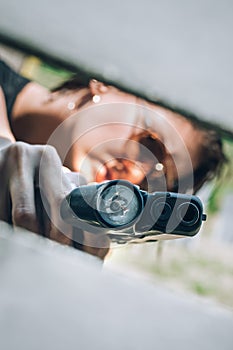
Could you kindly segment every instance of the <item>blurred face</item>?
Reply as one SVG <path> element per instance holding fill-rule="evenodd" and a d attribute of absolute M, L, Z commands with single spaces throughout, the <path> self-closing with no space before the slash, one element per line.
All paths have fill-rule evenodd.
<path fill-rule="evenodd" d="M 190 122 L 170 111 L 120 91 L 112 87 L 107 87 L 103 93 L 99 93 L 100 99 L 96 104 L 91 100 L 77 112 L 73 112 L 62 124 L 62 139 L 55 132 L 52 142 L 57 148 L 66 166 L 75 171 L 79 171 L 86 177 L 88 182 L 99 182 L 114 179 L 125 179 L 139 185 L 143 188 L 153 190 L 171 190 L 178 181 L 190 174 L 198 164 L 198 148 L 201 141 L 201 133 L 193 128 Z M 69 144 L 60 143 L 64 137 L 64 129 Z M 190 185 L 192 188 L 192 178 Z"/>

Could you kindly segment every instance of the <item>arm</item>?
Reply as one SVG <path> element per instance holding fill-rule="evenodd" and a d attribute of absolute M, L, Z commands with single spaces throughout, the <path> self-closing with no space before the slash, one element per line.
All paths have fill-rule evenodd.
<path fill-rule="evenodd" d="M 14 143 L 15 139 L 10 127 L 7 115 L 6 107 L 4 95 L 2 90 L 0 86 L 0 138 L 4 140 L 6 139 Z"/>

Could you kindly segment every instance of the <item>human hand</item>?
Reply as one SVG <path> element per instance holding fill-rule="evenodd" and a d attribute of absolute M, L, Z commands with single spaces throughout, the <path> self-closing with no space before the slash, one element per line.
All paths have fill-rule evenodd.
<path fill-rule="evenodd" d="M 67 174 L 63 171 L 62 164 L 56 150 L 52 146 L 30 145 L 22 142 L 8 143 L 2 142 L 0 145 L 0 181 L 1 185 L 0 202 L 0 220 L 8 222 L 15 226 L 19 226 L 52 239 L 63 244 L 69 245 L 73 245 L 72 227 L 64 222 L 60 217 L 60 204 L 65 197 L 74 187 L 78 185 L 78 177 L 73 174 Z M 85 247 L 81 250 L 87 251 L 92 254 L 104 258 L 105 254 L 99 248 Z M 82 245 L 85 245 L 86 237 L 87 233 L 83 235 Z"/>
<path fill-rule="evenodd" d="M 62 165 L 58 155 L 54 148 L 50 146 L 31 145 L 21 142 L 16 142 L 3 145 L 0 150 L 0 181 L 2 189 L 0 195 L 0 219 L 11 223 L 15 226 L 19 226 L 29 230 L 43 235 L 65 244 L 70 244 L 71 239 L 69 226 L 60 222 L 58 207 L 64 197 L 72 188 L 72 184 L 62 172 Z M 68 234 L 60 234 L 63 230 Z"/>

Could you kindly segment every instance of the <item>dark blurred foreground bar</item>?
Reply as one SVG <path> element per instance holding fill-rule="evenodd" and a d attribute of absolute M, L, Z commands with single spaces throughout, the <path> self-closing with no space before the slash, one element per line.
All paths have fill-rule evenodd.
<path fill-rule="evenodd" d="M 64 1 L 50 0 L 41 0 L 36 3 L 29 0 L 16 1 L 12 0 L 0 1 L 0 35 L 1 39 L 29 49 L 74 67 L 83 69 L 105 79 L 132 89 L 153 99 L 158 98 L 164 100 L 170 105 L 174 105 L 194 112 L 204 120 L 215 123 L 233 132 L 233 120 L 232 116 L 233 104 L 232 94 L 233 88 L 233 43 L 231 36 L 233 29 L 232 13 L 233 9 L 233 2 L 228 0 L 187 1 L 183 0 L 126 0 L 120 3 L 112 0 L 68 0 Z"/>
<path fill-rule="evenodd" d="M 85 349 L 117 350 L 140 349 L 187 350 L 231 350 L 233 346 L 233 313 L 229 311 L 198 299 L 181 294 L 177 295 L 163 288 L 133 279 L 123 277 L 104 270 L 98 260 L 88 255 L 21 230 L 14 231 L 4 223 L 0 222 L 0 348 L 6 350 L 13 350 L 17 349 L 32 350 L 53 349 L 60 350 Z"/>

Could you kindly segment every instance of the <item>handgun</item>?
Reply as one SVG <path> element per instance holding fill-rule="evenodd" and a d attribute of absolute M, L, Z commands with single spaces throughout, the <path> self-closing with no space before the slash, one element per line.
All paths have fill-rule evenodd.
<path fill-rule="evenodd" d="M 108 235 L 112 242 L 120 244 L 129 243 L 138 243 L 150 241 L 155 241 L 163 239 L 172 239 L 182 237 L 190 237 L 196 235 L 201 228 L 202 222 L 206 220 L 206 214 L 203 213 L 203 206 L 201 201 L 197 196 L 170 192 L 157 192 L 149 193 L 141 189 L 137 186 L 126 180 L 111 180 L 106 182 L 79 186 L 72 191 L 63 201 L 61 205 L 61 216 L 64 221 L 75 227 L 94 233 L 104 233 Z"/>

